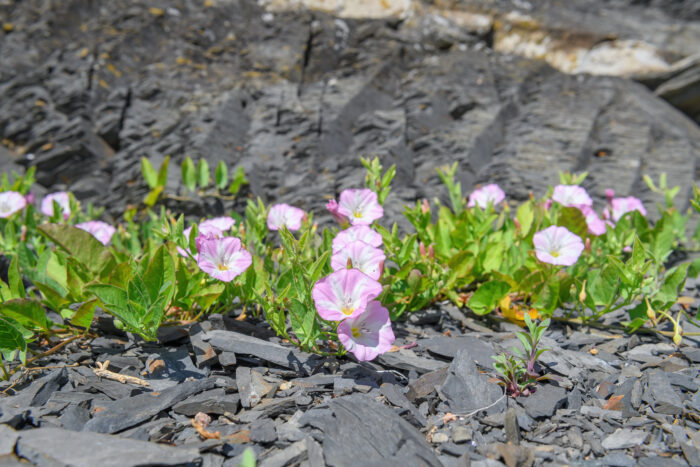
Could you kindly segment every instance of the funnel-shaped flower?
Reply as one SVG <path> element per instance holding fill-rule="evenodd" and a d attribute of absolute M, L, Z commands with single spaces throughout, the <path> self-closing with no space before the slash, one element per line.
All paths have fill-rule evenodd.
<path fill-rule="evenodd" d="M 231 227 L 235 224 L 235 220 L 232 218 L 227 216 L 223 216 L 205 220 L 199 224 L 200 233 L 201 232 L 210 227 L 213 227 L 217 229 L 222 232 L 225 232 L 231 229 Z"/>
<path fill-rule="evenodd" d="M 74 226 L 80 229 L 86 231 L 92 235 L 105 246 L 109 243 L 112 237 L 116 230 L 113 226 L 102 221 L 90 221 L 78 224 Z"/>
<path fill-rule="evenodd" d="M 371 246 L 359 240 L 357 240 L 348 244 L 342 249 L 334 253 L 331 258 L 331 268 L 336 271 L 347 267 L 349 260 L 353 266 L 351 267 L 359 270 L 375 280 L 380 278 L 386 257 L 382 250 Z"/>
<path fill-rule="evenodd" d="M 533 241 L 537 258 L 543 262 L 556 265 L 569 266 L 575 263 L 584 249 L 584 245 L 580 237 L 572 233 L 564 227 L 552 226 L 534 234 Z"/>
<path fill-rule="evenodd" d="M 23 209 L 27 203 L 25 197 L 18 192 L 12 191 L 8 191 L 0 193 L 0 218 L 6 218 L 15 213 Z"/>
<path fill-rule="evenodd" d="M 505 194 L 501 188 L 496 184 L 489 184 L 475 190 L 470 194 L 467 207 L 471 207 L 478 206 L 483 209 L 487 207 L 492 202 L 494 206 L 505 200 Z"/>
<path fill-rule="evenodd" d="M 382 291 L 381 284 L 360 271 L 356 269 L 340 269 L 321 279 L 313 286 L 312 293 L 316 308 L 320 316 L 324 319 L 334 321 L 357 317 L 364 312 L 368 302 L 378 296 Z"/>
<path fill-rule="evenodd" d="M 325 207 L 331 214 L 337 223 L 342 226 L 346 226 L 348 224 L 348 220 L 346 216 L 342 215 L 338 210 L 339 208 L 338 204 L 335 199 L 331 199 L 326 203 Z"/>
<path fill-rule="evenodd" d="M 340 194 L 337 212 L 342 215 L 347 217 L 351 225 L 369 225 L 383 216 L 383 209 L 378 201 L 377 194 L 371 190 L 367 189 L 346 189 Z"/>
<path fill-rule="evenodd" d="M 579 206 L 579 209 L 585 217 L 588 228 L 588 233 L 595 235 L 601 235 L 605 233 L 607 229 L 607 226 L 604 220 L 601 219 L 592 207 L 583 205 L 584 206 Z"/>
<path fill-rule="evenodd" d="M 240 240 L 235 237 L 227 237 L 217 238 L 212 235 L 200 236 L 197 239 L 197 248 L 199 252 L 197 259 L 199 267 L 210 276 L 224 282 L 229 282 L 246 270 L 252 264 L 252 258 L 249 252 L 243 248 Z"/>
<path fill-rule="evenodd" d="M 632 196 L 627 197 L 613 198 L 610 203 L 610 204 L 603 212 L 604 219 L 610 219 L 614 222 L 618 222 L 623 215 L 629 212 L 638 211 L 645 217 L 647 213 L 640 199 Z"/>
<path fill-rule="evenodd" d="M 279 230 L 282 226 L 286 226 L 288 230 L 293 231 L 297 230 L 301 228 L 302 222 L 306 215 L 304 211 L 298 208 L 283 203 L 271 206 L 267 218 L 267 225 L 270 230 Z"/>
<path fill-rule="evenodd" d="M 207 224 L 206 225 L 206 221 L 198 225 L 198 238 L 201 236 L 212 236 L 215 238 L 220 238 L 224 237 L 224 232 L 211 223 Z M 189 248 L 185 249 L 177 246 L 177 250 L 179 254 L 185 257 L 189 256 L 189 254 L 195 255 L 197 253 L 190 252 Z M 190 234 L 192 229 L 191 225 L 190 227 L 184 229 L 183 234 L 186 240 L 189 241 Z"/>
<path fill-rule="evenodd" d="M 370 227 L 362 225 L 358 225 L 349 228 L 338 233 L 333 240 L 332 245 L 332 249 L 334 253 L 344 249 L 348 244 L 358 240 L 363 242 L 373 247 L 380 247 L 382 244 L 382 239 L 381 235 L 370 228 Z"/>
<path fill-rule="evenodd" d="M 53 202 L 56 201 L 62 209 L 63 215 L 66 220 L 70 215 L 71 211 L 70 206 L 69 196 L 67 192 L 56 192 L 46 196 L 42 201 L 41 206 L 41 210 L 43 214 L 50 217 L 54 215 L 54 207 Z"/>
<path fill-rule="evenodd" d="M 365 312 L 356 318 L 349 318 L 340 323 L 337 330 L 339 340 L 347 350 L 354 354 L 359 361 L 369 361 L 390 350 L 395 338 L 392 328 L 388 310 L 377 301 L 373 301 L 368 304 Z"/>
<path fill-rule="evenodd" d="M 566 207 L 592 206 L 593 202 L 587 192 L 583 187 L 576 185 L 559 185 L 554 188 L 552 196 L 553 200 Z"/>

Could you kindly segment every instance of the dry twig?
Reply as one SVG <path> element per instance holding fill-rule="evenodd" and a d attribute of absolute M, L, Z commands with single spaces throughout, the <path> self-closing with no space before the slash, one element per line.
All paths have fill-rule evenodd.
<path fill-rule="evenodd" d="M 104 377 L 110 379 L 115 380 L 124 384 L 127 383 L 139 385 L 144 386 L 149 386 L 148 382 L 144 380 L 134 376 L 118 374 L 108 370 L 109 360 L 106 360 L 104 363 L 96 362 L 97 368 L 93 368 L 93 372 L 99 377 Z"/>

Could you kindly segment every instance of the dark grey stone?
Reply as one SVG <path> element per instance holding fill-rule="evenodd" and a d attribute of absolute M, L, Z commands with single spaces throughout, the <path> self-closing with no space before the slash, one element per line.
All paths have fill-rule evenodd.
<path fill-rule="evenodd" d="M 409 400 L 413 401 L 424 398 L 433 392 L 439 386 L 446 380 L 448 367 L 445 367 L 440 369 L 427 373 L 409 384 L 406 396 Z"/>
<path fill-rule="evenodd" d="M 396 352 L 385 353 L 376 358 L 376 362 L 386 367 L 404 370 L 413 370 L 420 374 L 427 373 L 448 366 L 447 363 L 434 360 L 418 356 L 410 350 L 400 350 Z"/>
<path fill-rule="evenodd" d="M 243 410 L 235 417 L 241 422 L 246 423 L 251 422 L 260 418 L 271 417 L 275 417 L 283 413 L 289 413 L 292 409 L 296 408 L 296 403 L 294 395 L 289 397 L 266 399 L 264 400 L 251 410 Z"/>
<path fill-rule="evenodd" d="M 567 399 L 567 393 L 565 389 L 549 384 L 545 384 L 538 387 L 534 394 L 527 396 L 522 396 L 517 398 L 518 402 L 523 405 L 528 415 L 534 418 L 551 417 L 559 407 L 563 407 Z"/>
<path fill-rule="evenodd" d="M 606 466 L 615 467 L 633 467 L 636 465 L 636 461 L 632 458 L 621 452 L 613 452 L 615 453 L 610 453 L 600 459 L 601 464 Z"/>
<path fill-rule="evenodd" d="M 439 395 L 442 400 L 448 403 L 451 411 L 461 413 L 468 413 L 480 409 L 492 413 L 499 412 L 505 409 L 505 400 L 503 392 L 497 384 L 490 382 L 488 376 L 479 373 L 475 363 L 467 350 L 459 350 L 449 367 L 445 381 L 437 389 Z"/>
<path fill-rule="evenodd" d="M 307 450 L 307 440 L 300 440 L 284 448 L 264 457 L 258 464 L 261 467 L 282 467 L 290 465 L 295 465 L 301 461 L 308 457 Z"/>
<path fill-rule="evenodd" d="M 195 356 L 196 365 L 200 368 L 204 366 L 215 364 L 217 361 L 217 356 L 215 351 L 211 344 L 202 339 L 204 331 L 203 327 L 206 324 L 196 323 L 189 328 L 188 332 L 191 344 L 193 348 Z M 207 323 L 207 327 L 211 329 L 211 325 Z M 235 362 L 235 353 L 234 355 L 234 364 Z"/>
<path fill-rule="evenodd" d="M 635 446 L 642 445 L 646 439 L 648 435 L 645 431 L 621 428 L 618 429 L 612 434 L 606 437 L 602 442 L 602 446 L 606 449 L 610 450 L 630 448 Z"/>
<path fill-rule="evenodd" d="M 68 373 L 65 367 L 60 369 L 54 370 L 48 375 L 34 382 L 35 390 L 34 396 L 30 401 L 29 406 L 34 407 L 38 407 L 46 403 L 54 392 L 60 390 L 62 386 L 68 382 Z"/>
<path fill-rule="evenodd" d="M 60 465 L 116 467 L 122 467 L 156 465 L 173 466 L 199 462 L 200 456 L 198 449 L 184 449 L 96 433 L 77 432 L 55 428 L 41 428 L 19 432 L 16 450 L 18 456 L 25 458 L 39 467 Z"/>
<path fill-rule="evenodd" d="M 14 452 L 15 444 L 18 437 L 18 433 L 14 429 L 7 425 L 0 424 L 0 457 L 10 455 Z"/>
<path fill-rule="evenodd" d="M 463 349 L 468 351 L 477 365 L 484 368 L 493 369 L 493 360 L 492 358 L 495 354 L 493 347 L 488 343 L 475 337 L 469 336 L 460 336 L 458 337 L 438 337 L 419 341 L 419 345 L 425 348 L 432 354 L 447 358 L 454 358 L 458 351 Z"/>
<path fill-rule="evenodd" d="M 309 375 L 322 361 L 321 357 L 260 339 L 231 331 L 219 330 L 213 330 L 203 334 L 202 339 L 210 343 L 217 350 L 233 352 L 238 355 L 251 355 L 271 363 Z"/>
<path fill-rule="evenodd" d="M 75 431 L 82 431 L 84 426 L 90 418 L 90 412 L 84 405 L 86 404 L 82 403 L 80 404 L 72 404 L 66 408 L 58 419 L 58 421 L 64 429 Z"/>
<path fill-rule="evenodd" d="M 277 435 L 274 422 L 269 419 L 260 419 L 253 422 L 250 426 L 250 438 L 252 442 L 268 444 L 277 440 Z"/>
<path fill-rule="evenodd" d="M 112 402 L 103 410 L 95 414 L 91 420 L 85 425 L 84 430 L 103 433 L 115 433 L 143 422 L 158 413 L 171 407 L 189 396 L 212 388 L 217 382 L 213 379 L 204 379 L 202 380 L 184 382 L 160 392 L 146 393 Z"/>
<path fill-rule="evenodd" d="M 238 411 L 240 400 L 239 394 L 227 394 L 223 388 L 215 388 L 187 398 L 183 401 L 178 403 L 173 406 L 173 412 L 191 417 L 200 412 L 217 415 L 234 414 Z"/>
<path fill-rule="evenodd" d="M 664 414 L 677 415 L 681 413 L 683 404 L 679 395 L 673 388 L 670 383 L 666 372 L 656 369 L 649 373 L 646 387 L 643 398 L 652 405 L 655 412 Z"/>
<path fill-rule="evenodd" d="M 356 465 L 360 458 L 363 465 L 380 466 L 378 465 L 435 466 L 441 465 L 427 443 L 423 434 L 388 408 L 378 403 L 371 397 L 360 394 L 353 394 L 328 401 L 331 414 L 326 411 L 322 412 L 313 424 L 324 432 L 323 447 L 326 465 L 333 466 Z M 318 409 L 311 409 L 299 422 L 307 423 Z"/>
<path fill-rule="evenodd" d="M 265 381 L 259 373 L 248 368 L 240 366 L 236 368 L 236 378 L 238 389 L 241 399 L 240 401 L 243 408 L 249 409 L 256 405 L 266 396 L 271 394 L 274 390 L 275 386 Z"/>
<path fill-rule="evenodd" d="M 205 368 L 197 368 L 193 362 L 188 350 L 185 346 L 175 348 L 169 347 L 164 347 L 156 352 L 151 354 L 146 361 L 146 367 L 149 374 L 149 381 L 156 380 L 163 380 L 168 383 L 185 381 L 187 379 L 199 379 L 207 377 L 209 373 Z"/>

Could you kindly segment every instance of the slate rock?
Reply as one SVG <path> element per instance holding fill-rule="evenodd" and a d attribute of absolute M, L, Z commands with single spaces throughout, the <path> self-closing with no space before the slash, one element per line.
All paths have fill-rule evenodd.
<path fill-rule="evenodd" d="M 177 348 L 165 347 L 150 355 L 146 362 L 146 369 L 150 375 L 149 380 L 164 380 L 170 383 L 183 381 L 189 378 L 194 379 L 200 379 L 208 376 L 208 371 L 196 367 L 191 358 L 187 347 L 183 346 Z"/>
<path fill-rule="evenodd" d="M 234 414 L 238 411 L 240 400 L 240 394 L 227 394 L 223 388 L 215 388 L 190 397 L 174 405 L 172 410 L 176 413 L 192 417 L 200 412 L 217 415 Z"/>
<path fill-rule="evenodd" d="M 275 417 L 283 413 L 289 413 L 292 409 L 296 408 L 296 400 L 295 396 L 265 399 L 252 409 L 250 410 L 243 410 L 237 414 L 236 418 L 243 423 L 248 423 L 260 418 L 269 417 Z"/>
<path fill-rule="evenodd" d="M 328 402 L 330 413 L 322 411 L 312 424 L 323 431 L 323 451 L 327 466 L 356 465 L 360 458 L 366 466 L 394 465 L 417 466 L 440 466 L 441 464 L 426 441 L 423 434 L 388 408 L 367 395 L 353 394 L 333 399 Z M 309 422 L 318 409 L 311 409 L 299 422 L 304 424 Z"/>
<path fill-rule="evenodd" d="M 260 339 L 232 331 L 220 330 L 213 330 L 206 333 L 202 338 L 210 343 L 216 350 L 233 352 L 238 355 L 251 355 L 271 363 L 309 375 L 321 364 L 322 357 L 304 352 Z"/>
<path fill-rule="evenodd" d="M 48 375 L 34 382 L 35 390 L 34 396 L 31 400 L 29 404 L 30 407 L 38 407 L 46 403 L 53 393 L 61 389 L 61 387 L 68 382 L 68 373 L 65 367 L 53 371 Z"/>
<path fill-rule="evenodd" d="M 444 382 L 437 389 L 439 395 L 442 400 L 448 403 L 451 411 L 459 413 L 467 413 L 484 408 L 489 413 L 495 413 L 504 410 L 506 406 L 502 391 L 498 385 L 489 381 L 489 376 L 479 373 L 475 363 L 468 351 L 463 349 L 458 352 L 450 365 Z"/>
<path fill-rule="evenodd" d="M 268 444 L 277 440 L 277 436 L 275 424 L 271 419 L 261 419 L 253 422 L 250 426 L 250 434 L 249 434 L 251 441 L 258 443 Z"/>
<path fill-rule="evenodd" d="M 433 392 L 436 388 L 443 384 L 447 376 L 448 366 L 425 374 L 409 384 L 406 396 L 409 400 L 413 401 L 424 398 Z"/>
<path fill-rule="evenodd" d="M 102 433 L 115 433 L 136 425 L 169 408 L 190 396 L 212 388 L 217 382 L 210 378 L 201 380 L 184 382 L 159 392 L 144 393 L 136 396 L 115 401 L 107 405 L 104 410 L 96 413 L 91 420 L 87 422 L 83 430 Z"/>
<path fill-rule="evenodd" d="M 15 444 L 17 440 L 19 435 L 14 429 L 7 425 L 0 424 L 0 456 L 10 455 L 14 452 Z"/>
<path fill-rule="evenodd" d="M 90 411 L 82 404 L 72 404 L 66 408 L 58 419 L 58 421 L 64 429 L 75 431 L 82 431 L 84 426 L 90 418 Z"/>
<path fill-rule="evenodd" d="M 301 461 L 308 457 L 307 448 L 307 441 L 304 439 L 294 443 L 281 450 L 278 450 L 266 456 L 257 463 L 261 467 L 282 467 L 290 465 L 296 465 Z"/>
<path fill-rule="evenodd" d="M 195 323 L 189 328 L 188 332 L 191 344 L 194 351 L 197 368 L 201 368 L 204 366 L 215 364 L 217 361 L 217 356 L 215 351 L 209 342 L 207 342 L 202 338 L 204 331 L 202 323 Z M 234 358 L 234 364 L 235 362 L 235 356 Z"/>
<path fill-rule="evenodd" d="M 241 406 L 247 409 L 251 408 L 258 404 L 263 398 L 275 390 L 275 386 L 265 381 L 260 373 L 252 370 L 248 367 L 240 366 L 236 368 L 236 378 L 238 389 L 241 399 Z"/>
<path fill-rule="evenodd" d="M 67 465 L 91 467 L 95 466 L 108 467 L 123 467 L 155 465 L 174 466 L 199 462 L 201 458 L 198 450 L 171 447 L 160 444 L 128 439 L 97 433 L 76 432 L 57 428 L 40 428 L 19 432 L 16 450 L 17 455 L 41 467 L 46 466 Z"/>
<path fill-rule="evenodd" d="M 605 438 L 602 442 L 602 446 L 606 449 L 610 450 L 630 448 L 638 445 L 642 445 L 648 436 L 648 433 L 638 430 L 623 428 L 619 428 L 613 433 Z"/>
<path fill-rule="evenodd" d="M 664 414 L 675 415 L 682 413 L 683 403 L 678 393 L 673 389 L 665 372 L 661 370 L 655 369 L 648 374 L 648 379 L 643 398 L 652 405 L 655 412 Z"/>
<path fill-rule="evenodd" d="M 383 366 L 394 369 L 395 368 L 408 371 L 412 370 L 417 372 L 418 374 L 422 374 L 437 370 L 444 367 L 448 366 L 446 363 L 431 359 L 419 356 L 409 349 L 403 349 L 396 352 L 389 352 L 380 355 L 375 361 Z"/>
<path fill-rule="evenodd" d="M 567 400 L 567 393 L 565 389 L 549 384 L 545 384 L 538 387 L 535 393 L 528 396 L 522 396 L 517 398 L 518 402 L 523 405 L 528 415 L 536 419 L 546 417 L 551 417 L 557 409 L 563 406 Z"/>
<path fill-rule="evenodd" d="M 622 452 L 614 452 L 608 454 L 600 459 L 600 461 L 604 466 L 617 467 L 633 467 L 636 465 L 636 461 Z"/>
<path fill-rule="evenodd" d="M 419 341 L 419 346 L 426 348 L 432 354 L 451 359 L 455 357 L 458 351 L 463 350 L 467 350 L 472 357 L 476 364 L 484 368 L 494 369 L 492 357 L 495 353 L 492 345 L 475 337 L 469 336 L 461 336 L 457 337 L 439 337 Z"/>

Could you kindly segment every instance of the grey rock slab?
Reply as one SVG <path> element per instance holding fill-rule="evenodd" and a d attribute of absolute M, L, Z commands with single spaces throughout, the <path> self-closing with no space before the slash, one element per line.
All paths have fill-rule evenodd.
<path fill-rule="evenodd" d="M 617 467 L 633 467 L 636 465 L 636 461 L 632 457 L 628 456 L 622 452 L 613 452 L 615 453 L 610 453 L 600 459 L 600 461 L 604 466 Z"/>
<path fill-rule="evenodd" d="M 640 430 L 622 428 L 618 428 L 615 432 L 607 436 L 602 442 L 602 446 L 606 449 L 610 450 L 631 448 L 635 446 L 642 445 L 648 436 L 647 432 Z"/>
<path fill-rule="evenodd" d="M 475 337 L 469 336 L 461 336 L 457 337 L 438 337 L 418 341 L 419 346 L 425 348 L 432 354 L 451 359 L 455 357 L 458 351 L 463 350 L 467 350 L 477 364 L 484 368 L 493 369 L 493 361 L 492 357 L 495 353 L 492 345 Z"/>
<path fill-rule="evenodd" d="M 150 355 L 146 362 L 146 368 L 150 375 L 150 380 L 159 379 L 180 382 L 188 378 L 199 379 L 207 377 L 209 372 L 204 369 L 197 368 L 193 362 L 188 350 L 185 346 L 174 348 L 166 347 Z"/>
<path fill-rule="evenodd" d="M 501 412 L 505 407 L 505 399 L 502 390 L 497 384 L 490 382 L 487 375 L 479 373 L 475 363 L 467 350 L 460 350 L 455 357 L 449 367 L 445 381 L 436 389 L 442 401 L 448 402 L 451 412 L 466 413 L 481 409 L 486 410 L 490 413 Z"/>
<path fill-rule="evenodd" d="M 323 451 L 327 466 L 357 465 L 360 459 L 363 465 L 378 466 L 382 465 L 429 466 L 440 466 L 439 461 L 426 441 L 424 435 L 389 408 L 379 403 L 371 396 L 360 394 L 354 394 L 330 400 L 328 404 L 329 410 L 322 409 L 317 418 L 313 415 L 320 409 L 311 409 L 299 422 L 314 420 L 313 425 L 323 431 Z"/>
<path fill-rule="evenodd" d="M 315 370 L 322 361 L 321 357 L 260 339 L 236 332 L 223 330 L 213 330 L 204 334 L 201 338 L 210 343 L 217 350 L 232 352 L 238 355 L 251 355 L 271 363 L 309 375 Z"/>
<path fill-rule="evenodd" d="M 240 395 L 236 393 L 230 394 L 226 393 L 223 388 L 215 388 L 190 397 L 174 405 L 172 410 L 176 413 L 192 417 L 199 412 L 210 414 L 223 415 L 227 413 L 234 414 L 238 411 L 240 400 Z"/>
<path fill-rule="evenodd" d="M 202 334 L 205 332 L 201 323 L 195 323 L 189 328 L 188 332 L 191 344 L 195 355 L 196 365 L 200 368 L 204 366 L 215 364 L 217 361 L 217 355 L 214 349 L 210 343 L 205 341 Z M 235 362 L 235 353 L 234 355 L 234 364 Z"/>
<path fill-rule="evenodd" d="M 16 440 L 17 442 L 18 434 L 14 429 L 7 425 L 0 424 L 0 456 L 11 455 L 14 451 Z"/>
<path fill-rule="evenodd" d="M 294 465 L 304 460 L 308 457 L 307 448 L 307 442 L 305 438 L 292 444 L 281 450 L 276 451 L 260 460 L 257 464 L 261 467 L 282 467 L 290 465 Z"/>
<path fill-rule="evenodd" d="M 410 371 L 413 370 L 420 374 L 427 373 L 448 366 L 447 363 L 419 356 L 409 349 L 403 349 L 396 352 L 390 352 L 380 355 L 376 360 L 376 362 L 386 367 Z"/>
<path fill-rule="evenodd" d="M 249 429 L 250 433 L 249 435 L 252 442 L 268 444 L 277 440 L 278 436 L 275 427 L 275 423 L 269 419 L 260 419 L 252 422 Z"/>
<path fill-rule="evenodd" d="M 216 382 L 213 378 L 194 381 L 187 381 L 159 392 L 144 393 L 136 396 L 112 402 L 103 410 L 96 413 L 92 419 L 85 425 L 84 430 L 103 433 L 115 433 L 138 424 L 163 411 L 192 395 L 213 388 Z"/>
<path fill-rule="evenodd" d="M 430 394 L 446 380 L 448 367 L 443 367 L 443 368 L 424 374 L 409 385 L 406 393 L 406 397 L 413 402 L 417 399 L 422 399 Z"/>
<path fill-rule="evenodd" d="M 643 399 L 652 405 L 655 412 L 672 415 L 676 415 L 682 412 L 683 403 L 677 391 L 673 389 L 669 381 L 667 374 L 663 371 L 656 369 L 648 373 L 648 379 L 644 394 Z"/>
<path fill-rule="evenodd" d="M 276 387 L 264 380 L 261 374 L 246 367 L 240 366 L 236 368 L 236 378 L 238 389 L 241 399 L 241 405 L 247 409 L 251 408 L 258 404 L 263 398 L 271 393 Z"/>
<path fill-rule="evenodd" d="M 73 404 L 66 408 L 58 419 L 58 421 L 64 429 L 75 431 L 82 431 L 84 426 L 90 418 L 90 413 L 88 409 L 83 406 L 83 404 Z"/>
<path fill-rule="evenodd" d="M 264 417 L 275 417 L 283 413 L 290 413 L 296 406 L 296 396 L 289 396 L 289 397 L 265 399 L 254 408 L 250 410 L 243 410 L 237 414 L 236 418 L 243 423 L 248 423 Z"/>
<path fill-rule="evenodd" d="M 20 432 L 16 450 L 18 456 L 26 459 L 40 467 L 64 465 L 91 467 L 97 466 L 106 467 L 130 467 L 154 465 L 173 466 L 199 462 L 201 457 L 198 450 L 171 447 L 160 444 L 128 439 L 97 433 L 76 432 L 55 428 L 40 428 Z"/>
<path fill-rule="evenodd" d="M 550 384 L 546 384 L 538 387 L 534 394 L 527 396 L 522 396 L 517 398 L 518 402 L 522 404 L 528 414 L 535 419 L 545 417 L 551 417 L 557 409 L 563 406 L 567 400 L 567 393 L 565 389 Z"/>

